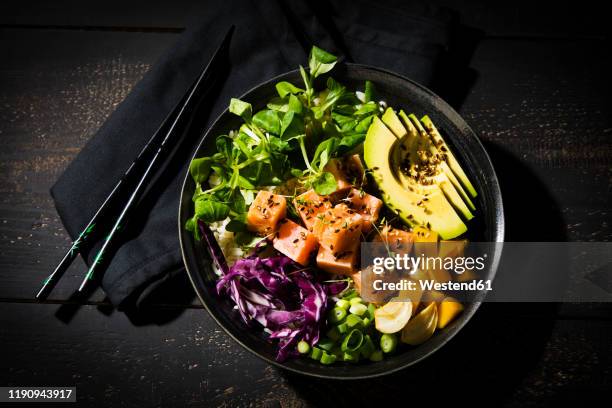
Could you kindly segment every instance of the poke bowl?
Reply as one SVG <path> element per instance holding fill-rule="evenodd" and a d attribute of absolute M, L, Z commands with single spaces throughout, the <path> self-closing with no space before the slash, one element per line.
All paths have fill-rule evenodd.
<path fill-rule="evenodd" d="M 408 367 L 429 356 L 453 338 L 477 311 L 483 296 L 472 302 L 444 301 L 396 302 L 391 299 L 368 303 L 360 293 L 359 247 L 368 241 L 382 242 L 396 252 L 412 246 L 424 235 L 436 241 L 504 242 L 503 206 L 496 174 L 482 143 L 458 113 L 427 88 L 397 74 L 376 67 L 337 62 L 334 56 L 314 47 L 308 70 L 301 68 L 266 81 L 233 100 L 202 137 L 182 186 L 178 218 L 179 236 L 185 268 L 198 297 L 210 315 L 238 344 L 271 364 L 298 373 L 323 378 L 356 379 L 380 376 Z M 493 280 L 501 252 L 496 246 L 480 278 Z"/>

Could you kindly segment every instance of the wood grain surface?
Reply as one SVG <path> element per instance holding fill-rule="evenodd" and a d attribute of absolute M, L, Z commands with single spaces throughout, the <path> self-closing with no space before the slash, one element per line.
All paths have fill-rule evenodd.
<path fill-rule="evenodd" d="M 76 262 L 48 301 L 40 305 L 32 301 L 35 290 L 69 244 L 48 192 L 56 178 L 122 99 L 197 12 L 204 12 L 200 3 L 182 0 L 173 6 L 155 3 L 107 1 L 94 4 L 66 1 L 36 4 L 36 14 L 27 2 L 3 2 L 0 6 L 0 325 L 0 385 L 77 385 L 77 398 L 87 406 L 347 406 L 373 406 L 403 394 L 408 402 L 497 406 L 556 406 L 569 403 L 592 405 L 607 396 L 612 385 L 612 307 L 607 304 L 486 304 L 454 340 L 426 361 L 395 375 L 367 382 L 338 383 L 297 377 L 268 366 L 232 341 L 196 302 L 159 302 L 138 315 L 113 311 L 99 291 L 84 305 L 69 299 L 84 271 L 84 264 Z M 523 1 L 498 6 L 474 0 L 466 2 L 448 1 L 443 3 L 462 8 L 463 19 L 487 34 L 474 53 L 470 66 L 474 78 L 468 92 L 454 104 L 480 137 L 488 151 L 501 181 L 508 226 L 507 240 L 609 241 L 612 237 L 610 222 L 612 167 L 612 105 L 610 101 L 612 63 L 608 28 L 599 12 L 562 3 L 556 9 Z M 184 281 L 175 290 L 191 291 Z"/>

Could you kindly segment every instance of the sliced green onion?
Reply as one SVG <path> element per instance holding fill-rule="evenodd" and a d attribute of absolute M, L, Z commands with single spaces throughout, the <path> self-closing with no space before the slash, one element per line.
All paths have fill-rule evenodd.
<path fill-rule="evenodd" d="M 322 350 L 316 347 L 312 347 L 310 354 L 310 358 L 314 360 L 320 360 L 322 354 Z"/>
<path fill-rule="evenodd" d="M 364 317 L 363 319 L 363 323 L 364 327 L 365 327 L 369 326 L 372 321 L 369 317 Z"/>
<path fill-rule="evenodd" d="M 323 352 L 321 357 L 320 362 L 325 365 L 327 365 L 331 364 L 335 362 L 337 358 L 335 355 L 326 353 L 327 352 Z"/>
<path fill-rule="evenodd" d="M 310 346 L 307 342 L 302 340 L 302 341 L 299 342 L 297 346 L 297 349 L 300 354 L 307 354 L 310 350 Z"/>
<path fill-rule="evenodd" d="M 336 327 L 337 331 L 341 334 L 345 334 L 348 330 L 348 325 L 346 323 L 342 323 Z"/>
<path fill-rule="evenodd" d="M 389 353 L 393 352 L 396 348 L 397 344 L 397 338 L 395 335 L 391 334 L 383 334 L 381 337 L 380 342 L 380 346 L 383 352 L 385 353 Z"/>
<path fill-rule="evenodd" d="M 370 320 L 374 320 L 374 315 L 376 308 L 374 305 L 375 304 L 370 303 L 368 306 L 368 318 L 369 316 Z"/>
<path fill-rule="evenodd" d="M 362 327 L 363 323 L 362 319 L 358 316 L 354 314 L 349 314 L 346 319 L 346 323 L 349 328 L 353 328 L 357 326 L 358 326 Z"/>
<path fill-rule="evenodd" d="M 356 297 L 358 296 L 357 292 L 353 289 L 352 289 L 342 296 L 342 299 L 350 301 L 351 299 Z"/>
<path fill-rule="evenodd" d="M 361 298 L 357 296 L 350 299 L 350 304 L 353 305 L 362 303 L 362 298 Z"/>
<path fill-rule="evenodd" d="M 361 346 L 359 349 L 360 354 L 365 358 L 369 358 L 374 351 L 376 351 L 376 347 L 375 347 L 374 343 L 369 335 L 365 335 Z"/>
<path fill-rule="evenodd" d="M 369 359 L 374 362 L 382 361 L 383 358 L 383 354 L 381 350 L 376 350 L 370 355 Z"/>
<path fill-rule="evenodd" d="M 359 358 L 359 353 L 353 352 L 344 352 L 343 355 L 343 361 L 350 362 L 358 362 Z"/>
<path fill-rule="evenodd" d="M 354 328 L 344 339 L 341 346 L 342 351 L 347 352 L 352 352 L 358 350 L 361 346 L 363 342 L 363 335 L 361 331 Z"/>
<path fill-rule="evenodd" d="M 344 299 L 341 299 L 336 302 L 336 307 L 339 308 L 346 310 L 350 307 L 350 302 Z"/>
<path fill-rule="evenodd" d="M 323 338 L 317 343 L 317 347 L 321 348 L 323 350 L 329 351 L 334 346 L 335 342 L 335 341 L 330 338 Z"/>
<path fill-rule="evenodd" d="M 347 314 L 346 310 L 342 308 L 336 307 L 330 313 L 328 318 L 331 323 L 338 323 L 342 321 L 346 316 Z"/>
<path fill-rule="evenodd" d="M 356 315 L 360 316 L 364 315 L 367 311 L 368 310 L 366 306 L 366 305 L 359 303 L 355 303 L 350 307 L 349 312 Z"/>

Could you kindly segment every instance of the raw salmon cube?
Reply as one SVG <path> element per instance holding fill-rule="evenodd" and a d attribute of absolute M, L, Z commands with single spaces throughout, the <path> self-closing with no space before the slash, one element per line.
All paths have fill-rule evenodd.
<path fill-rule="evenodd" d="M 318 215 L 332 208 L 330 200 L 327 196 L 322 196 L 318 194 L 312 189 L 298 196 L 294 200 L 294 205 L 303 222 L 307 229 L 311 230 L 316 220 Z"/>
<path fill-rule="evenodd" d="M 279 221 L 285 218 L 287 205 L 285 197 L 260 190 L 251 205 L 247 214 L 247 226 L 249 230 L 263 236 L 272 233 L 276 230 Z"/>
<path fill-rule="evenodd" d="M 321 246 L 319 249 L 316 260 L 319 268 L 327 272 L 334 274 L 350 275 L 354 274 L 357 269 L 357 263 L 358 265 L 360 242 L 358 241 L 354 241 L 351 247 L 344 251 L 339 252 Z"/>
<path fill-rule="evenodd" d="M 311 253 L 316 250 L 317 244 L 317 240 L 315 236 L 306 229 L 290 220 L 286 219 L 280 221 L 280 226 L 273 243 L 274 248 L 298 263 L 305 266 L 309 263 Z"/>
<path fill-rule="evenodd" d="M 320 245 L 334 252 L 341 252 L 353 247 L 355 243 L 359 243 L 361 236 L 363 224 L 363 217 L 347 207 L 345 204 L 338 204 L 332 209 L 318 215 L 312 231 L 319 240 Z"/>
<path fill-rule="evenodd" d="M 366 233 L 370 231 L 372 227 L 372 224 L 376 222 L 383 204 L 383 201 L 374 196 L 366 193 L 362 190 L 358 190 L 353 188 L 349 192 L 346 197 L 342 200 L 349 208 L 354 210 L 363 217 L 364 221 L 363 231 Z"/>
<path fill-rule="evenodd" d="M 394 228 L 390 226 L 385 226 L 373 240 L 375 242 L 384 242 L 388 247 L 390 251 L 401 254 L 407 254 L 411 252 L 414 240 L 414 234 L 410 232 Z"/>

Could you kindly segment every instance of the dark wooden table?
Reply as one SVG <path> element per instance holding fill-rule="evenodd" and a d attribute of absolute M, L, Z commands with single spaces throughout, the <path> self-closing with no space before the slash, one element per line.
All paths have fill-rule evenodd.
<path fill-rule="evenodd" d="M 49 186 L 166 47 L 170 46 L 190 16 L 203 11 L 197 2 L 178 1 L 165 6 L 149 2 L 2 2 L 0 10 L 0 385 L 77 385 L 79 402 L 94 406 L 307 406 L 380 405 L 382 401 L 399 397 L 406 405 L 425 402 L 495 406 L 590 405 L 608 398 L 612 382 L 612 306 L 604 304 L 485 304 L 458 337 L 429 359 L 398 374 L 376 380 L 342 383 L 297 377 L 275 369 L 247 353 L 225 335 L 195 301 L 188 286 L 175 288 L 189 294 L 186 301 L 151 304 L 149 319 L 113 311 L 99 292 L 88 303 L 76 305 L 68 298 L 84 271 L 84 265 L 77 261 L 49 300 L 41 304 L 32 301 L 33 293 L 69 243 L 49 196 Z M 443 1 L 461 10 L 464 22 L 485 32 L 470 65 L 475 79 L 468 94 L 455 105 L 485 143 L 501 180 L 507 214 L 508 240 L 609 241 L 612 237 L 610 221 L 612 165 L 611 43 L 606 15 L 592 2 L 545 5 L 528 0 L 493 6 L 485 1 Z M 532 194 L 538 201 L 528 209 L 523 200 Z"/>

